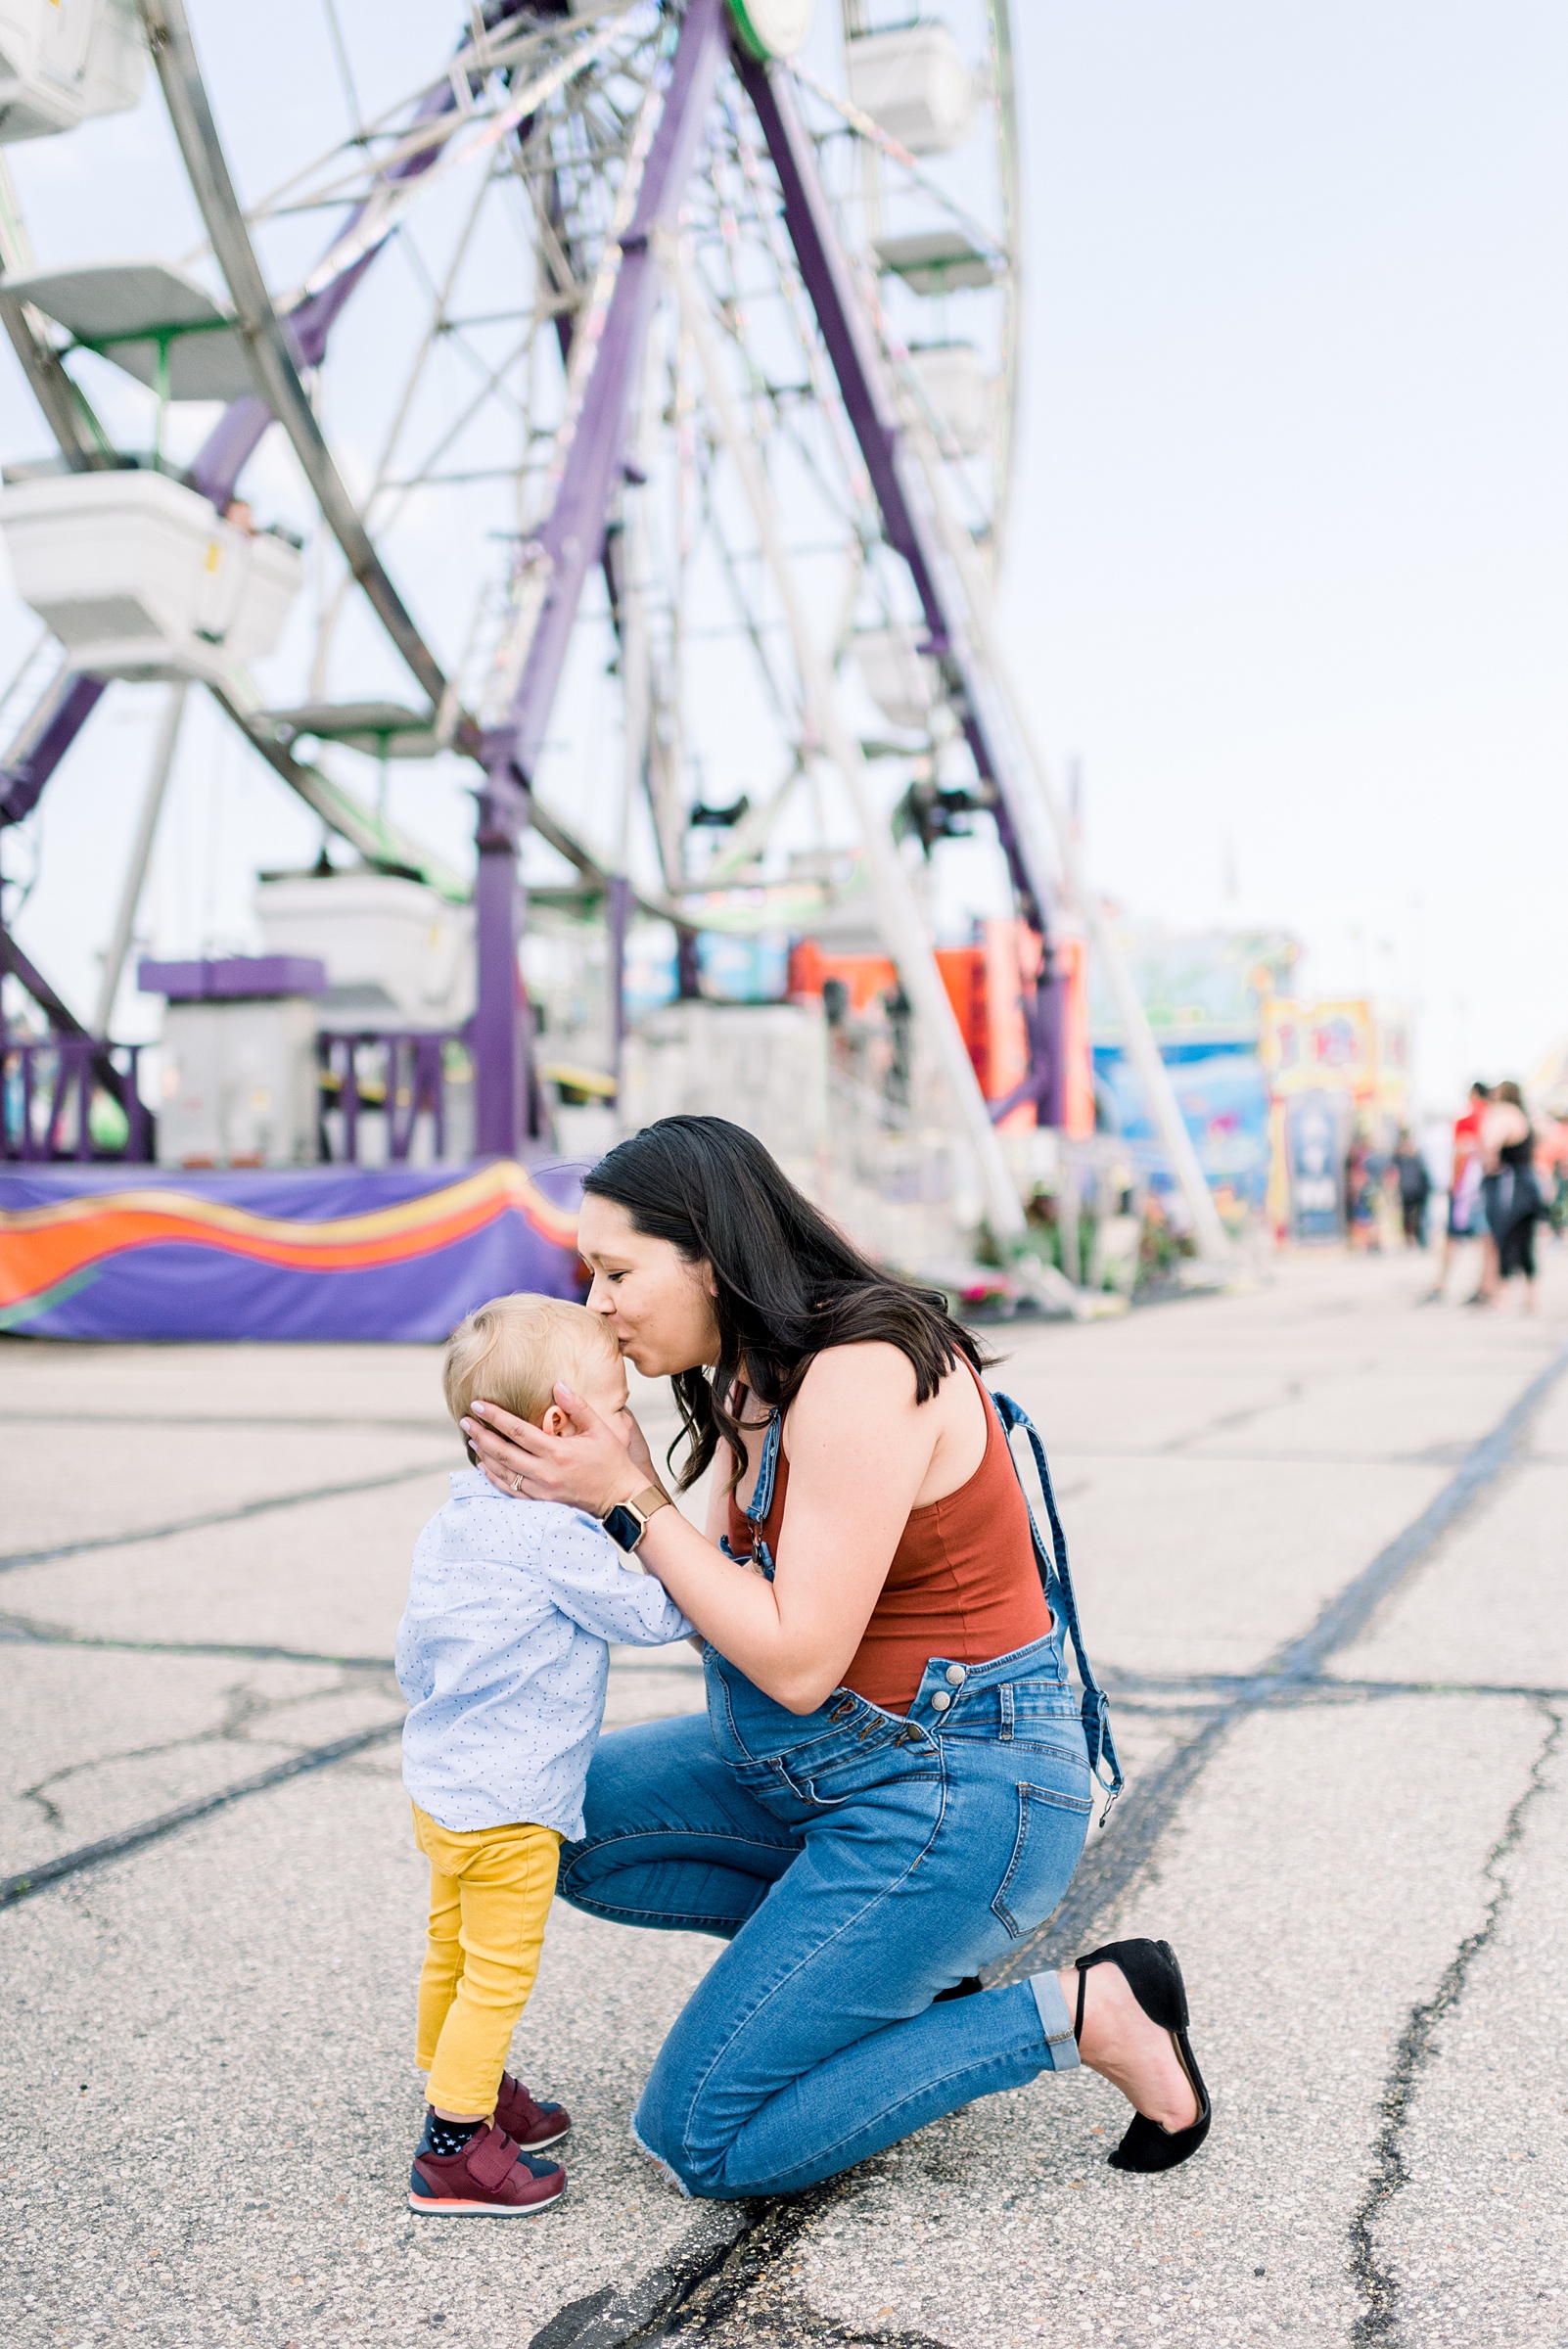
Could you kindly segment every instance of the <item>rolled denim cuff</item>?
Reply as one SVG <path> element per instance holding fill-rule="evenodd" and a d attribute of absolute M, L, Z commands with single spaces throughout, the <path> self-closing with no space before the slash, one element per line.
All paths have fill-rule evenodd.
<path fill-rule="evenodd" d="M 683 2197 L 694 2198 L 692 2189 L 668 2161 L 651 2147 L 639 2133 L 636 2113 L 628 2123 L 629 2132 L 639 2151 L 661 2171 L 668 2182 L 676 2187 Z"/>
<path fill-rule="evenodd" d="M 1031 1975 L 1029 1979 L 1047 2046 L 1052 2070 L 1059 2072 L 1079 2066 L 1081 2059 L 1073 2023 L 1056 1972 L 1050 1971 Z"/>

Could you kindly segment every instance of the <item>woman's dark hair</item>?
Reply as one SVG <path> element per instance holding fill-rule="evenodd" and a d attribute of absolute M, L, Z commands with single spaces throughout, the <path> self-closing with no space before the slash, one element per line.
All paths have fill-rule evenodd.
<path fill-rule="evenodd" d="M 914 1366 L 917 1404 L 928 1402 L 961 1356 L 978 1369 L 991 1359 L 946 1310 L 943 1296 L 891 1275 L 862 1256 L 787 1178 L 764 1146 L 747 1130 L 717 1117 L 683 1115 L 663 1119 L 611 1150 L 585 1177 L 584 1191 L 623 1206 L 638 1232 L 672 1244 L 687 1261 L 713 1267 L 720 1354 L 711 1372 L 695 1366 L 670 1379 L 689 1448 L 678 1482 L 686 1490 L 709 1466 L 721 1434 L 739 1462 L 745 1457 L 740 1423 L 729 1408 L 738 1381 L 764 1405 L 782 1410 L 792 1402 L 813 1358 L 833 1346 L 876 1341 L 895 1345 Z"/>

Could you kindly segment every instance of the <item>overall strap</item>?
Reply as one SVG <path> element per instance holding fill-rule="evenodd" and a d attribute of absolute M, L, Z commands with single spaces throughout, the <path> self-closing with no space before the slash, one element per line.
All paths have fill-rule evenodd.
<path fill-rule="evenodd" d="M 781 1440 L 782 1412 L 775 1408 L 766 1425 L 753 1497 L 743 1513 L 755 1530 L 764 1522 L 772 1506 Z M 768 1543 L 759 1533 L 754 1532 L 751 1562 L 771 1582 L 775 1570 Z M 726 1554 L 732 1555 L 726 1536 L 719 1544 Z"/>
<path fill-rule="evenodd" d="M 1043 1444 L 1030 1417 L 1015 1401 L 1001 1392 L 990 1391 L 1006 1437 L 1020 1426 L 1027 1432 L 1037 1466 L 1051 1532 L 1054 1559 L 1047 1555 L 1010 1442 L 1007 1447 L 1025 1498 L 1038 1569 L 1050 1606 L 1064 1616 L 1076 1655 L 1083 1688 L 1081 1713 L 1092 1773 L 1109 1796 L 1101 1822 L 1124 1786 L 1124 1778 L 1111 1731 L 1109 1700 L 1096 1683 L 1084 1643 L 1070 1571 L 1066 1540 L 1059 1517 Z"/>
<path fill-rule="evenodd" d="M 782 1414 L 776 1407 L 767 1423 L 753 1496 L 745 1510 L 748 1520 L 755 1525 L 764 1522 L 772 1504 L 781 1438 Z"/>

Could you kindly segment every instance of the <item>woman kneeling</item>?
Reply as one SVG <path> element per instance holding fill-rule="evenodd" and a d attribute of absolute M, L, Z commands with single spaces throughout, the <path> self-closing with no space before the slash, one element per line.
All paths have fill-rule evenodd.
<path fill-rule="evenodd" d="M 594 1511 L 663 1584 L 704 1636 L 708 1713 L 624 1729 L 604 1739 L 588 1773 L 584 1839 L 562 1850 L 561 1894 L 589 1914 L 655 1928 L 712 1932 L 728 1942 L 669 2033 L 633 2117 L 636 2137 L 691 2194 L 726 2198 L 798 2190 L 844 2170 L 969 2099 L 1085 2062 L 1115 2082 L 1136 2109 L 1113 2164 L 1164 2170 L 1195 2151 L 1209 2129 L 1210 2105 L 1188 2043 L 1182 1977 L 1167 1943 L 1132 1940 L 988 1992 L 979 1981 L 1053 1913 L 1073 1876 L 1091 1815 L 1091 1770 L 1116 1771 L 1104 1709 L 1080 1642 L 1067 1558 L 1048 1491 L 1054 1556 L 1039 1543 L 1007 1442 L 1022 1413 L 981 1384 L 981 1350 L 940 1301 L 871 1266 L 790 1184 L 760 1142 L 724 1120 L 667 1119 L 614 1149 L 588 1176 L 578 1231 L 590 1297 L 639 1372 L 670 1376 L 688 1440 L 681 1488 L 719 1461 L 703 1534 L 667 1503 L 641 1438 L 631 1451 L 567 1388 L 555 1390 L 572 1431 L 555 1438 L 485 1404 L 466 1426 L 496 1488 Z M 1072 1635 L 1084 1695 L 1075 1702 L 1063 1652 Z"/>

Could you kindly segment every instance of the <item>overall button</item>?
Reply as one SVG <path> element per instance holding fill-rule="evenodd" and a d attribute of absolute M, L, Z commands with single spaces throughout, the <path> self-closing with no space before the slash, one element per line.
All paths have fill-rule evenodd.
<path fill-rule="evenodd" d="M 962 1665 L 953 1664 L 947 1668 L 945 1677 L 949 1685 L 955 1688 L 961 1685 L 967 1678 L 966 1669 Z"/>
<path fill-rule="evenodd" d="M 945 1712 L 950 1705 L 952 1701 L 951 1696 L 947 1690 L 940 1688 L 933 1693 L 931 1701 L 934 1709 L 940 1712 Z"/>

